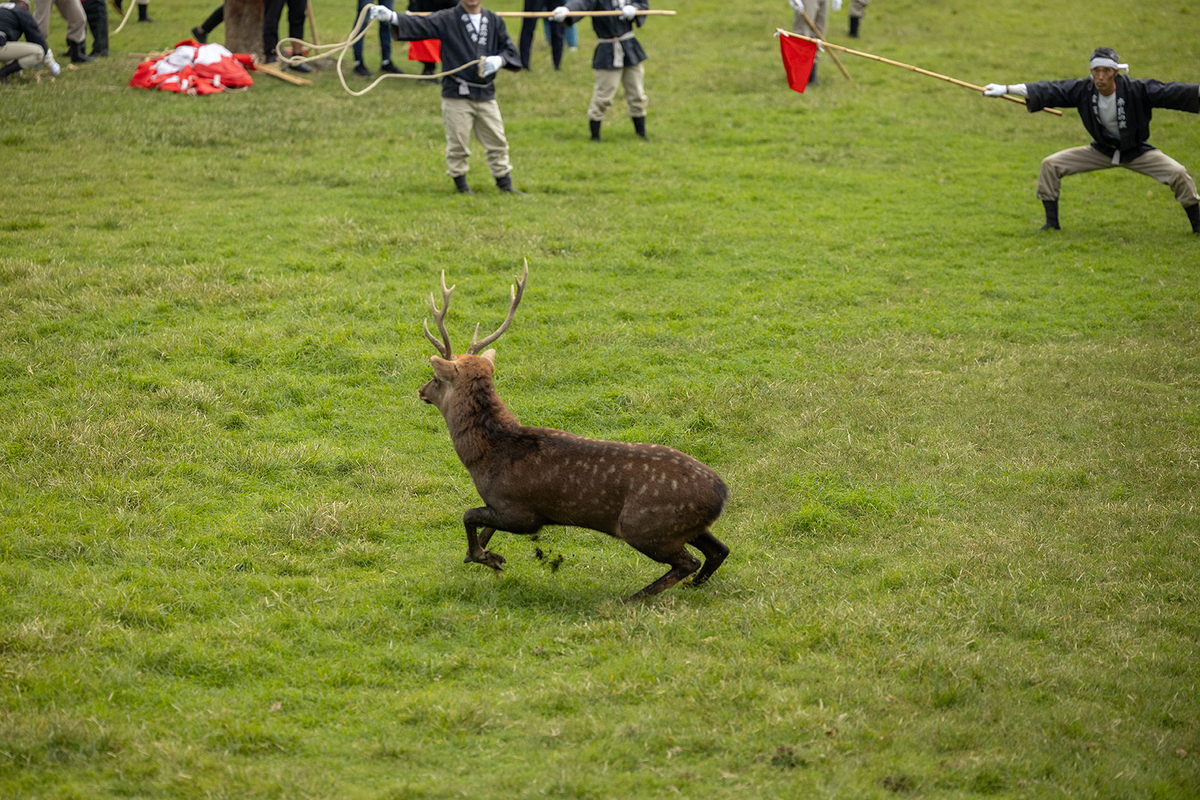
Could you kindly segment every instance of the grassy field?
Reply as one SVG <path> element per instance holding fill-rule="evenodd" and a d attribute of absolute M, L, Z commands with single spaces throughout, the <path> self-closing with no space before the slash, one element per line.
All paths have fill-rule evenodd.
<path fill-rule="evenodd" d="M 520 198 L 497 193 L 478 147 L 471 162 L 476 197 L 456 196 L 445 173 L 437 88 L 393 81 L 356 100 L 326 70 L 306 89 L 260 77 L 249 92 L 193 99 L 125 88 L 140 53 L 172 46 L 209 12 L 212 0 L 152 3 L 153 25 L 129 23 L 105 61 L 0 88 L 0 147 L 7 174 L 0 237 L 0 790 L 4 798 L 977 797 L 1200 797 L 1200 561 L 1200 244 L 1168 189 L 1122 169 L 1066 179 L 1061 233 L 1043 234 L 1034 187 L 1041 157 L 1088 140 L 1074 112 L 1057 119 L 880 64 L 846 58 L 853 85 L 822 63 L 822 85 L 801 96 L 787 90 L 772 29 L 791 22 L 784 0 L 676 0 L 680 16 L 645 27 L 650 143 L 640 141 L 617 106 L 598 146 L 586 140 L 592 31 L 556 74 L 539 34 L 533 71 L 498 79 Z M 664 571 L 624 544 L 583 530 L 547 529 L 537 541 L 497 533 L 505 573 L 465 564 L 461 513 L 479 501 L 436 410 L 417 401 L 433 350 L 419 332 L 441 269 L 458 288 L 448 322 L 460 349 L 474 324 L 498 325 L 524 257 L 530 284 L 515 323 L 498 345 L 497 389 L 522 421 L 604 438 L 669 444 L 704 460 L 724 476 L 732 497 L 714 531 L 733 551 L 711 582 L 627 606 L 620 600 Z M 871 7 L 856 47 L 981 84 L 1082 76 L 1092 47 L 1114 45 L 1139 77 L 1195 81 L 1200 15 L 1190 2 L 885 0 Z M 1200 119 L 1161 111 L 1150 141 L 1200 172 Z M 344 35 L 354 10 L 316 2 L 323 37 Z M 830 40 L 848 45 L 845 12 L 832 17 Z"/>

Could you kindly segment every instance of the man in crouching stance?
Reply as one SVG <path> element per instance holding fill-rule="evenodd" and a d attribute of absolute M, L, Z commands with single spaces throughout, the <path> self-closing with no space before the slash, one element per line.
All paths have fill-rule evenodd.
<path fill-rule="evenodd" d="M 1200 234 L 1200 201 L 1195 182 L 1183 165 L 1148 144 L 1150 120 L 1154 107 L 1200 113 L 1200 84 L 1164 83 L 1149 79 L 1133 80 L 1119 73 L 1128 70 L 1128 65 L 1120 63 L 1116 50 L 1101 47 L 1092 52 L 1090 63 L 1091 78 L 1011 85 L 987 84 L 985 96 L 997 97 L 1007 94 L 1026 97 L 1029 112 L 1036 112 L 1046 107 L 1076 107 L 1085 128 L 1093 138 L 1090 145 L 1065 149 L 1042 160 L 1037 192 L 1045 207 L 1046 221 L 1042 230 L 1059 229 L 1058 206 L 1061 180 L 1064 176 L 1120 166 L 1148 176 L 1171 187 L 1186 213 L 1195 233 Z"/>
<path fill-rule="evenodd" d="M 648 102 L 644 89 L 644 62 L 647 56 L 634 34 L 634 25 L 641 27 L 646 17 L 637 15 L 637 10 L 649 10 L 648 0 L 570 0 L 565 4 L 554 9 L 552 19 L 570 26 L 576 18 L 567 18 L 568 11 L 621 11 L 620 16 L 594 16 L 591 21 L 598 40 L 592 63 L 595 76 L 594 92 L 587 113 L 592 141 L 599 141 L 601 124 L 613 102 L 618 85 L 624 86 L 625 97 L 636 134 L 646 140 L 645 116 Z"/>
<path fill-rule="evenodd" d="M 442 101 L 443 120 L 447 139 L 447 173 L 452 177 L 459 193 L 473 194 L 467 182 L 469 149 L 468 144 L 472 131 L 484 148 L 490 171 L 499 190 L 521 194 L 512 184 L 507 142 L 502 119 L 495 97 L 494 76 L 501 67 L 514 71 L 521 70 L 520 57 L 508 34 L 502 19 L 482 7 L 481 0 L 462 0 L 456 6 L 422 17 L 397 14 L 384 6 L 374 5 L 369 13 L 371 18 L 391 25 L 393 38 L 400 41 L 440 40 L 443 70 L 449 72 L 481 58 L 486 59 L 481 70 L 470 68 L 443 78 Z"/>

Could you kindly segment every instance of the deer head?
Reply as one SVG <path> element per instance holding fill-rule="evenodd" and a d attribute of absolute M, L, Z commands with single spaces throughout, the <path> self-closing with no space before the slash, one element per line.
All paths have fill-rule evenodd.
<path fill-rule="evenodd" d="M 440 342 L 430 332 L 427 320 L 423 324 L 424 334 L 440 354 L 430 358 L 435 377 L 419 390 L 420 399 L 437 407 L 446 416 L 456 388 L 477 380 L 490 380 L 494 371 L 495 349 L 483 350 L 495 341 L 510 327 L 522 297 L 528 275 L 528 265 L 526 259 L 523 275 L 511 290 L 511 300 L 507 318 L 496 331 L 480 340 L 478 323 L 467 353 L 454 356 L 445 322 L 451 295 L 456 286 L 446 287 L 444 270 L 441 277 L 442 305 L 439 310 L 434 294 L 430 293 L 430 305 L 434 321 L 442 337 Z"/>

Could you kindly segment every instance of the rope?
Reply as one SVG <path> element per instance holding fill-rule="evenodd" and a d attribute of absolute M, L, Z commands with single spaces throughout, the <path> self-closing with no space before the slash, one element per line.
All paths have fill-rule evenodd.
<path fill-rule="evenodd" d="M 126 23 L 129 19 L 133 11 L 136 4 L 135 0 L 129 0 L 130 4 L 127 11 L 125 13 L 121 23 L 110 35 L 114 35 L 121 32 Z"/>
<path fill-rule="evenodd" d="M 324 45 L 313 44 L 294 37 L 290 37 L 280 40 L 276 47 L 276 53 L 278 60 L 289 66 L 305 63 L 337 55 L 336 67 L 339 79 L 346 92 L 355 97 L 364 95 L 384 80 L 390 78 L 417 80 L 433 80 L 458 73 L 474 66 L 481 70 L 485 59 L 481 58 L 467 63 L 455 69 L 428 75 L 420 75 L 404 73 L 398 74 L 383 73 L 364 89 L 356 92 L 349 87 L 344 76 L 343 63 L 346 53 L 351 51 L 352 46 L 362 39 L 375 21 L 366 19 L 371 6 L 367 5 L 362 9 L 348 39 L 343 42 Z M 282 51 L 284 44 L 293 44 L 293 55 L 285 56 Z M 311 56 L 296 55 L 297 47 L 318 53 Z"/>

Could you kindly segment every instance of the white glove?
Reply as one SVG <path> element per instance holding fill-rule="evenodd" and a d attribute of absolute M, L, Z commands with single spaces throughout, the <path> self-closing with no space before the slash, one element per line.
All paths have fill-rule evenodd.
<path fill-rule="evenodd" d="M 842 0 L 832 0 L 831 5 L 831 10 L 834 12 L 840 12 L 842 5 Z"/>
<path fill-rule="evenodd" d="M 486 57 L 483 67 L 483 73 L 484 77 L 494 74 L 504 65 L 505 61 L 503 57 L 494 55 Z"/>
<path fill-rule="evenodd" d="M 994 83 L 989 83 L 984 88 L 983 95 L 989 97 L 1000 97 L 1008 93 L 1008 86 Z"/>
<path fill-rule="evenodd" d="M 622 9 L 622 19 L 627 20 L 632 20 L 635 18 L 638 9 L 632 5 L 625 5 Z"/>
<path fill-rule="evenodd" d="M 566 6 L 559 6 L 553 9 L 551 18 L 554 22 L 559 23 L 563 22 L 565 20 L 569 10 Z"/>
<path fill-rule="evenodd" d="M 799 11 L 803 10 L 803 4 L 801 0 L 788 0 L 789 6 L 795 11 Z"/>
<path fill-rule="evenodd" d="M 57 77 L 60 73 L 61 69 L 60 65 L 56 62 L 50 49 L 47 49 L 44 54 L 43 63 L 50 71 L 53 76 Z"/>
<path fill-rule="evenodd" d="M 369 19 L 382 22 L 386 22 L 390 24 L 395 24 L 398 20 L 398 15 L 392 10 L 380 5 L 373 5 L 368 13 Z"/>

